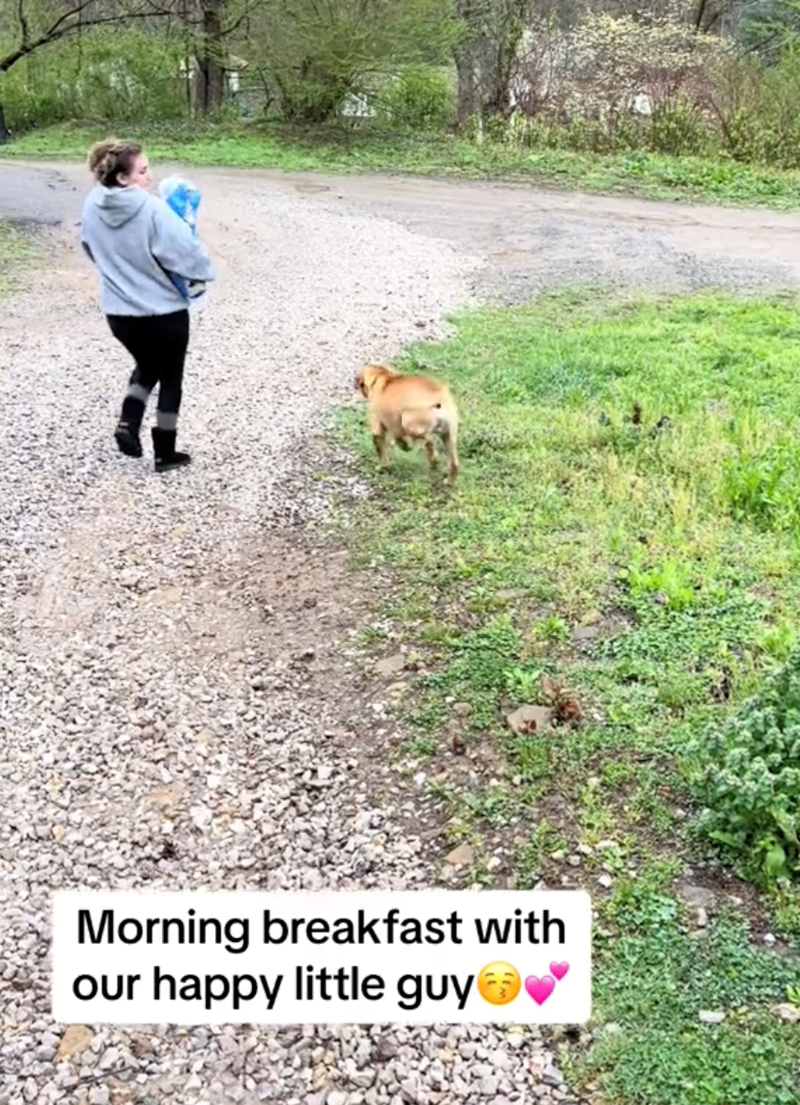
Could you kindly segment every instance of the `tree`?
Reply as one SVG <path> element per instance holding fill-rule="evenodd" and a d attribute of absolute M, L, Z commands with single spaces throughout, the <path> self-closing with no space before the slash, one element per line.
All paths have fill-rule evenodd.
<path fill-rule="evenodd" d="M 17 0 L 11 15 L 10 37 L 13 45 L 0 54 L 0 74 L 7 72 L 18 62 L 32 53 L 72 35 L 83 33 L 91 28 L 112 24 L 119 24 L 142 19 L 151 19 L 170 14 L 169 6 L 159 6 L 156 0 L 118 0 L 106 4 L 100 0 Z"/>
<path fill-rule="evenodd" d="M 735 6 L 735 0 L 694 0 L 693 20 L 695 29 L 701 33 L 719 33 L 725 18 Z"/>
<path fill-rule="evenodd" d="M 461 22 L 461 31 L 453 50 L 458 76 L 458 125 L 463 126 L 472 115 L 479 114 L 484 119 L 497 115 L 507 115 L 511 106 L 511 87 L 521 68 L 520 48 L 526 31 L 535 25 L 551 26 L 556 22 L 568 25 L 577 17 L 580 5 L 570 0 L 458 0 L 458 15 Z"/>
<path fill-rule="evenodd" d="M 457 124 L 460 129 L 475 112 L 478 94 L 480 43 L 480 23 L 479 12 L 485 0 L 458 0 L 457 12 L 461 23 L 461 31 L 452 49 L 457 72 Z"/>
<path fill-rule="evenodd" d="M 800 41 L 800 0 L 750 0 L 742 14 L 739 29 L 739 38 L 743 46 L 748 52 L 760 54 L 765 61 L 773 63 L 777 61 L 783 51 L 790 47 L 796 47 Z"/>
<path fill-rule="evenodd" d="M 223 18 L 225 0 L 201 0 L 202 31 L 200 41 L 200 47 L 196 54 L 198 65 L 198 85 L 196 95 L 196 107 L 204 114 L 208 114 L 222 105 L 224 97 L 224 80 L 225 36 Z"/>
<path fill-rule="evenodd" d="M 258 64 L 276 90 L 285 119 L 304 124 L 325 122 L 337 113 L 348 95 L 369 90 L 370 80 L 409 64 L 436 59 L 450 48 L 456 26 L 451 0 L 326 0 L 267 0 L 251 22 L 247 42 Z"/>
<path fill-rule="evenodd" d="M 179 0 L 181 20 L 193 45 L 193 51 L 198 65 L 198 83 L 195 99 L 195 107 L 203 114 L 209 114 L 223 106 L 225 92 L 225 73 L 229 58 L 228 41 L 260 7 L 265 6 L 268 0 Z M 199 13 L 190 11 L 193 4 L 199 4 Z"/>
<path fill-rule="evenodd" d="M 158 0 L 112 0 L 108 3 L 98 0 L 17 0 L 12 10 L 4 13 L 7 21 L 5 33 L 11 44 L 0 51 L 0 77 L 20 61 L 33 53 L 73 35 L 77 35 L 93 28 L 145 19 L 151 19 L 168 14 L 170 9 L 159 7 Z M 5 124 L 2 103 L 0 99 L 0 143 L 6 141 L 9 135 Z"/>

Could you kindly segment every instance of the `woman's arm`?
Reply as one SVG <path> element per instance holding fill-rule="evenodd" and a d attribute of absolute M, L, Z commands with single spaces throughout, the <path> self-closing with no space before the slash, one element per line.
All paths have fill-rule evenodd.
<path fill-rule="evenodd" d="M 214 280 L 215 273 L 207 251 L 185 222 L 162 201 L 155 201 L 150 246 L 153 255 L 163 268 L 188 281 L 206 283 Z"/>

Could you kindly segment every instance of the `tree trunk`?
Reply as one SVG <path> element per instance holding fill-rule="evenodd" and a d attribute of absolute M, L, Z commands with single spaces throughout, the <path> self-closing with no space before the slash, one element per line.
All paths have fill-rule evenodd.
<path fill-rule="evenodd" d="M 481 40 L 480 57 L 480 74 L 481 110 L 485 120 L 498 116 L 505 116 L 509 94 L 503 71 L 502 43 L 494 40 L 487 35 L 483 35 Z"/>
<path fill-rule="evenodd" d="M 457 72 L 457 128 L 461 130 L 475 113 L 478 100 L 478 81 L 479 71 L 478 60 L 479 8 L 480 0 L 457 0 L 456 5 L 457 15 L 462 24 L 462 33 L 458 41 L 454 43 L 452 50 Z"/>
<path fill-rule="evenodd" d="M 5 124 L 4 111 L 2 103 L 0 103 L 0 145 L 5 144 L 9 139 L 11 135 Z"/>
<path fill-rule="evenodd" d="M 481 106 L 485 117 L 499 116 L 508 117 L 511 105 L 511 87 L 518 70 L 518 52 L 528 14 L 528 0 L 506 0 L 498 9 L 494 22 L 481 36 Z"/>
<path fill-rule="evenodd" d="M 474 49 L 471 44 L 465 47 L 459 48 L 455 55 L 455 60 L 457 72 L 457 128 L 462 129 L 476 110 L 477 92 L 477 67 Z"/>
<path fill-rule="evenodd" d="M 201 51 L 197 58 L 198 66 L 196 97 L 196 108 L 202 114 L 207 115 L 222 107 L 224 99 L 224 88 L 225 75 L 223 63 L 224 55 L 224 39 L 222 13 L 225 0 L 202 0 L 203 33 Z"/>
<path fill-rule="evenodd" d="M 458 121 L 460 128 L 470 116 L 479 112 L 484 122 L 495 115 L 508 116 L 511 100 L 511 83 L 517 71 L 517 52 L 529 12 L 530 0 L 458 0 L 457 12 L 464 27 L 464 34 L 453 50 L 458 76 Z"/>

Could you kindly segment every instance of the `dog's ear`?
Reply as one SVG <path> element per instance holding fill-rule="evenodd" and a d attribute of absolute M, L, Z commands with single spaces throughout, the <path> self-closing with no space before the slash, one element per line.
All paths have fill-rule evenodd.
<path fill-rule="evenodd" d="M 379 366 L 372 364 L 367 364 L 362 368 L 358 378 L 358 387 L 362 394 L 366 397 L 375 385 L 381 374 L 381 370 Z"/>
<path fill-rule="evenodd" d="M 365 366 L 356 374 L 354 384 L 355 384 L 355 388 L 363 397 L 367 397 L 370 384 L 369 366 Z"/>

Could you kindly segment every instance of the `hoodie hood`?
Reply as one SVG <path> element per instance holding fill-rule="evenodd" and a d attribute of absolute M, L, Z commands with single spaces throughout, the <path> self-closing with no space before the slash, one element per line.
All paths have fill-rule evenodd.
<path fill-rule="evenodd" d="M 123 226 L 136 216 L 148 200 L 148 192 L 136 186 L 122 187 L 106 187 L 99 184 L 95 189 L 95 199 L 94 203 L 101 219 L 108 225 L 115 228 Z"/>

